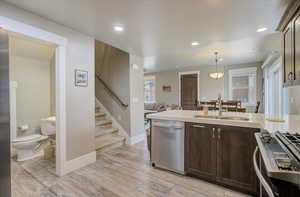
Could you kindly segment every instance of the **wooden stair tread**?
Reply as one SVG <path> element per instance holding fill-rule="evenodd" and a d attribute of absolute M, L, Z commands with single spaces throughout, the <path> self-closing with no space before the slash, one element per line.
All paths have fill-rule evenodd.
<path fill-rule="evenodd" d="M 96 112 L 95 115 L 95 117 L 100 117 L 105 116 L 107 115 L 103 112 Z"/>
<path fill-rule="evenodd" d="M 118 129 L 116 128 L 111 127 L 109 128 L 104 128 L 96 131 L 95 133 L 95 137 L 101 136 L 113 133 L 118 131 Z"/>
<path fill-rule="evenodd" d="M 109 146 L 111 146 L 118 143 L 125 142 L 125 137 L 121 136 L 103 136 L 101 137 L 95 138 L 95 144 L 96 150 L 108 147 Z"/>
<path fill-rule="evenodd" d="M 96 122 L 96 126 L 102 126 L 110 124 L 112 124 L 112 121 L 110 120 L 97 120 Z"/>

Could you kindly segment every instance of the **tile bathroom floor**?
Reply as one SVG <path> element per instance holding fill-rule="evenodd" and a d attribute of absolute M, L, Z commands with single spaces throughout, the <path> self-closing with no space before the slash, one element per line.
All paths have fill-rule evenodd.
<path fill-rule="evenodd" d="M 107 152 L 97 155 L 97 162 L 81 169 L 75 171 L 63 177 L 58 177 L 54 175 L 54 162 L 41 159 L 32 160 L 27 162 L 19 163 L 12 161 L 12 197 L 51 197 L 55 196 L 68 197 L 141 197 L 145 196 L 158 197 L 244 197 L 248 196 L 193 178 L 179 175 L 161 170 L 152 168 L 149 163 L 149 154 L 144 142 L 131 146 L 125 145 Z"/>

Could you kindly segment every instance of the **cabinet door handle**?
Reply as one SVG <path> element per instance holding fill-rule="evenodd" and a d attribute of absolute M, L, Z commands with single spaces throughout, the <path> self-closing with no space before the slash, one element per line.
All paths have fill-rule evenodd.
<path fill-rule="evenodd" d="M 288 75 L 288 79 L 290 80 L 294 80 L 294 77 L 293 72 L 290 72 Z"/>
<path fill-rule="evenodd" d="M 205 126 L 201 125 L 192 125 L 192 127 L 199 128 L 205 128 Z"/>
<path fill-rule="evenodd" d="M 215 128 L 213 128 L 212 131 L 212 138 L 215 138 Z"/>
<path fill-rule="evenodd" d="M 218 139 L 221 139 L 221 128 L 218 128 Z"/>

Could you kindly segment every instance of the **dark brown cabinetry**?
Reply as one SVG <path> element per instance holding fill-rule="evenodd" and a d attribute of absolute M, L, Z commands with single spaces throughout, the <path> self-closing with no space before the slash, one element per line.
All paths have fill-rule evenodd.
<path fill-rule="evenodd" d="M 287 86 L 300 85 L 300 11 L 298 11 L 292 19 L 286 26 L 283 32 L 284 38 L 284 54 L 283 58 L 284 66 L 284 77 L 283 75 L 284 82 L 284 86 Z"/>
<path fill-rule="evenodd" d="M 255 145 L 254 133 L 260 131 L 256 129 L 227 126 L 204 124 L 200 124 L 186 123 L 186 139 L 185 143 L 186 157 L 186 170 L 187 174 L 194 176 L 238 190 L 248 193 L 255 194 L 257 193 L 257 181 L 253 167 L 252 160 L 252 155 L 254 151 Z"/>
<path fill-rule="evenodd" d="M 299 85 L 300 83 L 300 13 L 299 11 L 295 18 L 293 22 L 294 32 L 294 83 L 295 85 Z"/>
<path fill-rule="evenodd" d="M 284 32 L 284 83 L 287 87 L 287 85 L 292 85 L 293 79 L 293 75 L 294 71 L 293 67 L 293 63 L 292 52 L 293 54 L 292 45 L 292 28 L 290 23 L 286 28 Z"/>
<path fill-rule="evenodd" d="M 214 180 L 217 174 L 217 158 L 216 134 L 215 129 L 212 125 L 194 124 L 187 124 L 186 131 L 186 138 L 185 142 L 186 146 L 186 152 L 189 154 L 186 154 L 186 159 L 187 173 L 198 175 L 200 177 L 207 178 L 211 180 Z"/>

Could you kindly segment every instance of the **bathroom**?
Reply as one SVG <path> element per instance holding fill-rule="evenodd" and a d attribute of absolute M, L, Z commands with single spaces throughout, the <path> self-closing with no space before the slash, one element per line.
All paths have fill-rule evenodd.
<path fill-rule="evenodd" d="M 23 167 L 32 174 L 37 164 L 43 163 L 53 167 L 55 172 L 55 147 L 56 125 L 56 120 L 55 116 L 56 112 L 55 99 L 56 92 L 55 83 L 55 46 L 47 44 L 42 42 L 11 34 L 9 37 L 10 87 L 10 119 L 12 171 L 18 167 Z"/>

